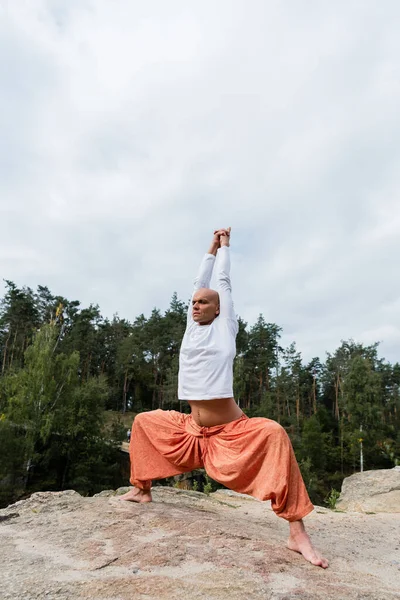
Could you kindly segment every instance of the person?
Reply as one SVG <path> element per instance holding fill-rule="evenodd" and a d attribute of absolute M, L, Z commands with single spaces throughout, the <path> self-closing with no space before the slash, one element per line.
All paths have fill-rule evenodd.
<path fill-rule="evenodd" d="M 133 486 L 127 493 L 121 496 L 120 500 L 143 503 L 152 501 L 151 490 L 152 480 L 174 476 L 203 467 L 212 479 L 235 491 L 250 495 L 261 500 L 270 500 L 275 513 L 289 522 L 288 548 L 301 554 L 313 564 L 326 569 L 328 562 L 313 546 L 304 526 L 303 518 L 313 510 L 288 435 L 281 425 L 271 419 L 246 416 L 235 401 L 233 393 L 233 362 L 236 352 L 235 342 L 238 326 L 232 299 L 230 273 L 230 240 L 231 228 L 215 230 L 211 246 L 200 266 L 187 316 L 187 325 L 180 351 L 178 385 L 178 399 L 188 401 L 192 413 L 186 414 L 175 411 L 154 410 L 136 415 L 132 428 L 130 447 L 131 474 L 130 481 Z M 213 271 L 216 282 L 216 291 L 209 288 Z"/>

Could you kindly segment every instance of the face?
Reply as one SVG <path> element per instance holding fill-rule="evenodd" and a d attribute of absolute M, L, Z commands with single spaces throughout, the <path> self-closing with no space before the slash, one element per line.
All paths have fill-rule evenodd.
<path fill-rule="evenodd" d="M 219 296 L 217 292 L 210 289 L 204 288 L 197 291 L 194 295 L 192 301 L 192 315 L 195 322 L 201 325 L 209 324 L 219 315 Z"/>

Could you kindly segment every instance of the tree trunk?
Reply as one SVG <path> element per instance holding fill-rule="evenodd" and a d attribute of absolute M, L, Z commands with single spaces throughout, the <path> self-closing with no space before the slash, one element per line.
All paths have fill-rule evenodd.
<path fill-rule="evenodd" d="M 70 462 L 69 457 L 67 457 L 66 460 L 62 475 L 61 482 L 61 489 L 64 490 L 66 485 L 67 478 Z"/>
<path fill-rule="evenodd" d="M 339 423 L 340 431 L 340 439 L 341 459 L 341 473 L 343 476 L 344 472 L 344 465 L 343 467 L 344 459 L 344 441 L 343 422 L 343 413 L 342 415 Z"/>
<path fill-rule="evenodd" d="M 128 373 L 126 370 L 124 377 L 123 396 L 122 413 L 125 414 L 126 412 L 126 401 L 128 385 Z"/>
<path fill-rule="evenodd" d="M 10 329 L 5 345 L 4 350 L 2 368 L 2 374 L 4 373 L 5 369 L 7 353 L 7 349 L 9 340 L 11 335 L 11 329 Z"/>
<path fill-rule="evenodd" d="M 287 395 L 286 403 L 287 409 L 287 414 L 290 419 L 291 414 L 290 407 L 289 395 Z"/>
<path fill-rule="evenodd" d="M 89 352 L 87 360 L 86 378 L 87 382 L 89 378 L 90 368 L 92 354 L 93 353 Z"/>
<path fill-rule="evenodd" d="M 12 345 L 10 361 L 9 366 L 11 369 L 13 360 L 15 344 L 18 331 L 18 328 L 17 328 L 14 336 L 13 345 Z"/>
<path fill-rule="evenodd" d="M 313 377 L 313 409 L 315 415 L 317 412 L 316 392 L 316 377 Z"/>
<path fill-rule="evenodd" d="M 340 377 L 338 372 L 337 379 L 335 385 L 335 410 L 334 414 L 336 419 L 339 420 L 339 406 L 338 399 L 339 393 Z"/>
<path fill-rule="evenodd" d="M 276 402 L 277 420 L 278 423 L 280 423 L 280 393 L 279 382 L 277 382 L 277 387 Z"/>

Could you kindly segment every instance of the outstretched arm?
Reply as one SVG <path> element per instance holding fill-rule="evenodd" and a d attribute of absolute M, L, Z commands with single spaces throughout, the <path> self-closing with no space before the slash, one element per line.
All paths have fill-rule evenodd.
<path fill-rule="evenodd" d="M 209 288 L 214 265 L 217 252 L 221 245 L 221 236 L 228 234 L 228 230 L 222 229 L 214 231 L 213 239 L 207 254 L 205 254 L 200 265 L 198 273 L 194 281 L 194 292 L 202 288 Z"/>
<path fill-rule="evenodd" d="M 209 288 L 216 255 L 220 244 L 219 236 L 216 234 L 219 232 L 215 232 L 215 233 L 207 254 L 204 255 L 200 265 L 199 270 L 196 277 L 194 281 L 194 292 L 202 288 Z"/>
<path fill-rule="evenodd" d="M 196 291 L 202 288 L 209 288 L 217 251 L 220 245 L 220 237 L 221 230 L 215 232 L 207 254 L 204 255 L 199 267 L 197 275 L 194 281 L 194 287 L 192 297 Z M 192 320 L 192 302 L 190 302 L 188 309 L 188 322 Z"/>
<path fill-rule="evenodd" d="M 215 272 L 217 288 L 220 299 L 220 313 L 219 318 L 228 319 L 237 323 L 236 315 L 234 309 L 232 297 L 232 292 L 230 274 L 230 233 L 231 229 L 229 226 L 220 236 L 220 247 L 218 251 L 215 266 Z"/>

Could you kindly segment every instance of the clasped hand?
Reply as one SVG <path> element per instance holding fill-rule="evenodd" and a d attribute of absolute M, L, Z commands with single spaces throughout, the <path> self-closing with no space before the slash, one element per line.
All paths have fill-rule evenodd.
<path fill-rule="evenodd" d="M 217 249 L 223 246 L 229 246 L 230 244 L 230 237 L 231 227 L 227 227 L 229 228 L 224 228 L 216 230 L 214 232 L 213 242 L 217 245 Z"/>

